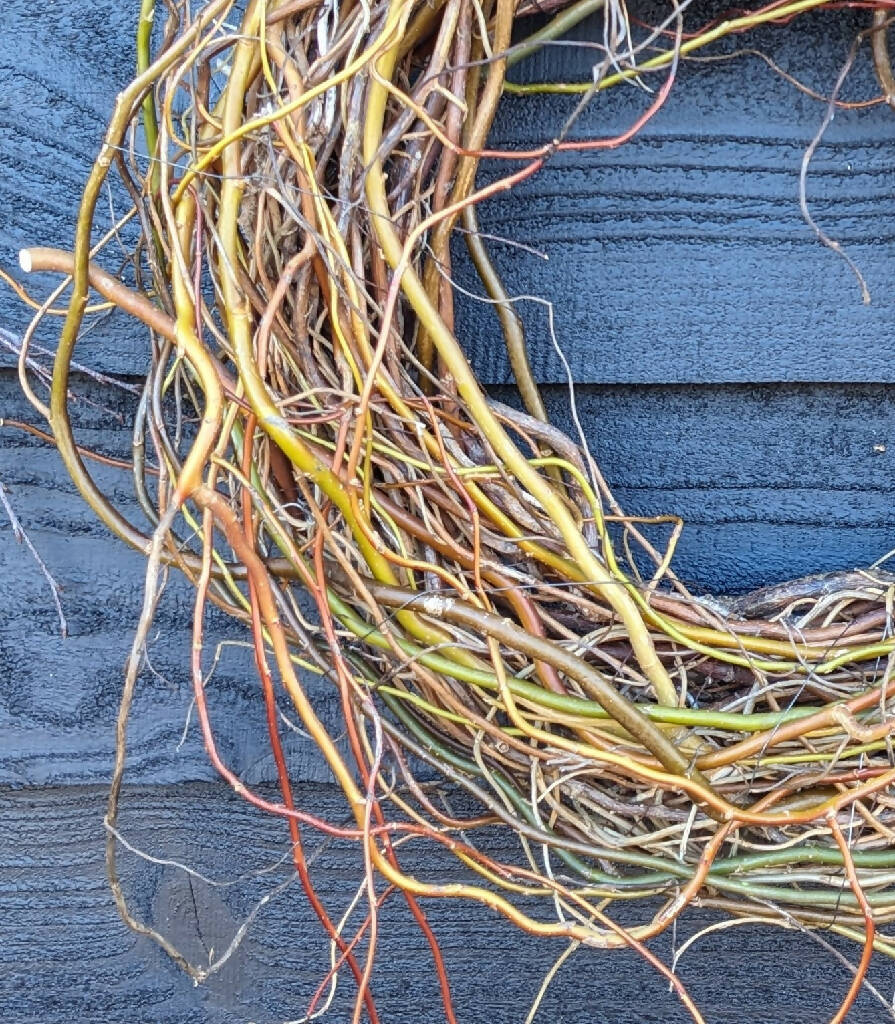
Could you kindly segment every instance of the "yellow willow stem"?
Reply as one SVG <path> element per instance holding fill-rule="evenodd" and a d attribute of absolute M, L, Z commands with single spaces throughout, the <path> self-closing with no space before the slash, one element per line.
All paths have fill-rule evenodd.
<path fill-rule="evenodd" d="M 86 182 L 79 207 L 73 248 L 72 291 L 68 312 L 62 328 L 55 358 L 50 403 L 50 423 L 60 456 L 79 492 L 101 521 L 119 538 L 147 554 L 150 542 L 116 510 L 106 502 L 83 463 L 73 438 L 67 412 L 68 390 L 70 366 L 87 302 L 89 259 L 94 210 L 108 171 L 130 125 L 134 109 L 160 75 L 173 65 L 217 15 L 232 5 L 232 0 L 218 0 L 207 7 L 172 45 L 119 95 L 100 151 Z"/>
<path fill-rule="evenodd" d="M 383 131 L 388 90 L 375 79 L 370 83 L 364 131 L 364 158 L 369 168 L 366 180 L 366 192 L 372 215 L 371 221 L 384 254 L 393 271 L 402 268 L 401 287 L 452 376 L 469 413 L 509 472 L 518 479 L 541 505 L 558 528 L 573 559 L 591 580 L 600 580 L 607 575 L 606 566 L 592 551 L 571 515 L 548 481 L 538 473 L 511 440 L 492 412 L 457 341 L 442 320 L 415 271 L 408 266 L 403 246 L 393 226 L 387 201 L 384 170 L 378 151 Z M 653 685 L 658 702 L 669 705 L 677 704 L 677 694 L 673 683 L 658 657 L 639 610 L 621 582 L 595 583 L 594 588 L 618 615 L 626 630 L 640 666 Z M 399 47 L 393 43 L 377 60 L 377 72 L 384 79 L 391 80 Z M 403 7 L 401 0 L 393 0 L 389 12 Z"/>
<path fill-rule="evenodd" d="M 156 159 L 156 151 L 158 136 L 158 124 L 155 101 L 152 90 L 148 90 L 143 101 L 143 125 L 147 151 L 151 164 L 150 177 L 151 189 L 155 192 L 159 183 L 159 169 Z M 136 65 L 138 74 L 144 73 L 151 65 L 151 40 L 155 9 L 155 0 L 142 0 L 138 25 L 136 42 L 137 58 Z"/>
<path fill-rule="evenodd" d="M 191 287 L 184 278 L 178 260 L 171 260 L 171 273 L 175 305 L 177 312 L 175 334 L 178 349 L 184 353 L 197 374 L 205 397 L 205 406 L 199 432 L 183 464 L 174 495 L 175 504 L 180 504 L 198 487 L 210 453 L 220 432 L 223 409 L 223 391 L 211 358 L 196 336 L 196 316 L 200 315 L 195 306 Z M 191 237 L 195 221 L 195 202 L 191 193 L 176 208 L 175 221 L 178 239 L 182 252 L 189 253 Z"/>

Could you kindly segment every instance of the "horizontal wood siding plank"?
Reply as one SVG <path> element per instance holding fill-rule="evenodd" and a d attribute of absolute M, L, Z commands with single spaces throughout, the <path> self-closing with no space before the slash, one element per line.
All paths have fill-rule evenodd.
<path fill-rule="evenodd" d="M 6 1024 L 68 1024 L 72 1019 L 119 1024 L 268 1024 L 301 1016 L 329 961 L 314 917 L 297 884 L 263 906 L 233 958 L 205 984 L 197 987 L 147 941 L 135 938 L 117 918 L 103 866 L 105 793 L 100 789 L 0 791 L 0 998 Z M 121 829 L 129 842 L 152 856 L 179 861 L 228 886 L 216 887 L 121 851 L 123 884 L 136 914 L 162 930 L 196 961 L 208 963 L 211 948 L 219 955 L 256 902 L 288 876 L 286 831 L 283 822 L 258 814 L 220 785 L 125 789 Z M 765 1020 L 772 1005 L 774 1024 L 810 1024 L 829 1019 L 851 978 L 823 949 L 798 934 L 748 927 L 706 935 L 682 960 L 678 971 L 712 1024 Z M 425 905 L 450 971 L 458 1018 L 464 1024 L 519 1024 L 560 947 L 533 941 L 486 910 L 462 903 L 434 900 Z M 579 951 L 551 985 L 538 1018 L 569 1024 L 676 1024 L 690 1019 L 659 977 L 632 952 Z M 398 897 L 383 908 L 374 987 L 383 1020 L 393 1024 L 419 1024 L 443 1020 L 427 947 Z M 336 919 L 351 899 L 362 870 L 358 849 L 338 842 L 317 853 L 311 872 L 321 897 Z M 403 865 L 427 878 L 457 877 L 457 872 L 436 849 L 408 846 L 402 852 Z M 344 807 L 331 788 L 304 786 L 297 793 L 298 804 L 329 819 L 342 820 Z M 849 1018 L 850 1024 L 876 1024 L 884 1011 L 864 992 Z M 328 1020 L 345 1022 L 351 1015 L 351 985 L 343 978 Z M 879 960 L 870 975 L 886 995 L 895 987 L 895 967 Z M 678 926 L 677 944 L 712 919 L 696 911 Z M 650 946 L 668 962 L 673 945 L 670 933 Z M 495 853 L 517 858 L 520 852 L 497 842 Z M 309 832 L 306 849 L 314 856 L 319 840 Z M 632 924 L 639 912 L 621 911 L 620 918 Z"/>
<path fill-rule="evenodd" d="M 895 393 L 883 386 L 786 385 L 782 386 L 614 386 L 577 386 L 574 391 L 576 406 L 586 442 L 612 485 L 644 490 L 704 489 L 707 501 L 714 501 L 713 492 L 734 489 L 824 492 L 886 492 L 895 487 Z M 550 420 L 577 439 L 567 387 L 551 386 L 543 389 Z M 513 389 L 491 388 L 494 398 L 518 405 Z M 786 521 L 786 516 L 772 507 L 768 511 L 770 521 Z M 813 522 L 828 522 L 824 515 Z"/>
<path fill-rule="evenodd" d="M 533 246 L 551 260 L 493 242 L 491 249 L 513 295 L 537 295 L 555 303 L 557 339 L 580 382 L 603 382 L 894 381 L 895 364 L 884 356 L 895 313 L 893 231 L 895 212 L 890 170 L 895 118 L 886 106 L 838 112 L 812 162 L 808 188 L 812 211 L 828 234 L 844 244 L 866 277 L 874 300 L 864 307 L 855 279 L 843 262 L 817 242 L 798 211 L 798 174 L 802 155 L 823 117 L 824 105 L 795 90 L 753 55 L 722 63 L 684 65 L 667 105 L 633 142 L 617 150 L 555 157 L 544 171 L 512 193 L 482 205 L 482 230 Z M 100 0 L 82 17 L 57 4 L 37 18 L 28 0 L 14 0 L 5 12 L 0 61 L 9 81 L 0 104 L 0 197 L 5 214 L 0 229 L 0 264 L 14 269 L 17 248 L 31 243 L 69 245 L 78 196 L 115 97 L 132 72 L 134 16 L 128 6 Z M 863 15 L 839 11 L 801 19 L 798 34 L 771 29 L 747 38 L 781 66 L 821 92 L 829 91 Z M 519 149 L 555 135 L 573 107 L 570 97 L 506 97 L 493 132 L 493 145 Z M 121 373 L 139 372 L 146 354 L 144 330 L 117 313 L 90 319 L 78 356 L 95 367 Z M 477 372 L 486 383 L 506 383 L 510 375 L 495 317 L 485 305 L 460 297 L 457 328 Z M 578 137 L 610 135 L 630 125 L 647 101 L 642 89 L 626 85 L 595 99 L 572 131 Z M 513 72 L 521 80 L 588 79 L 594 50 L 555 46 Z M 524 302 L 536 377 L 552 383 L 565 378 L 551 342 L 544 307 Z M 0 325 L 21 332 L 28 315 L 10 290 L 0 287 Z M 875 87 L 864 52 L 847 83 L 848 96 L 872 96 Z M 455 246 L 454 272 L 461 287 L 480 292 L 461 242 Z M 579 39 L 595 39 L 596 21 L 578 28 Z M 107 196 L 98 211 L 98 225 L 110 223 Z M 56 325 L 47 325 L 40 338 L 52 345 Z M 113 209 L 126 208 L 120 190 L 111 196 Z M 493 162 L 480 176 L 483 182 L 496 173 Z M 0 345 L 0 365 L 12 361 Z"/>
<path fill-rule="evenodd" d="M 867 565 L 895 547 L 892 461 L 895 456 L 895 422 L 890 391 L 885 386 L 580 387 L 576 393 L 579 417 L 592 449 L 624 508 L 635 515 L 677 514 L 687 521 L 674 564 L 679 575 L 699 590 L 732 592 L 821 570 Z M 7 427 L 0 430 L 0 476 L 16 512 L 59 585 L 70 636 L 63 641 L 45 579 L 4 519 L 0 524 L 0 570 L 6 589 L 0 636 L 0 783 L 22 786 L 96 782 L 108 777 L 123 667 L 142 599 L 144 560 L 109 535 L 69 484 L 56 452 L 39 440 Z M 151 669 L 142 674 L 130 734 L 129 777 L 147 783 L 213 779 L 194 721 L 183 739 L 192 694 L 188 671 L 192 589 L 174 573 L 159 608 L 150 648 Z M 273 766 L 263 742 L 261 702 L 248 650 L 227 645 L 209 688 L 212 711 L 227 761 L 250 781 L 273 779 Z M 128 456 L 133 395 L 75 379 L 73 413 L 78 440 L 109 455 Z M 297 733 L 287 732 L 287 745 L 295 776 L 320 783 L 331 778 L 310 743 Z M 124 471 L 91 465 L 91 470 L 136 523 L 142 522 Z M 212 610 L 205 621 L 210 660 L 219 642 L 246 640 L 241 626 Z M 0 372 L 0 408 L 6 416 L 34 421 L 12 374 Z M 324 720 L 336 724 L 340 711 L 333 686 L 310 677 L 305 681 Z M 544 390 L 552 418 L 571 434 L 574 430 L 566 389 L 553 385 Z M 515 402 L 513 391 L 497 388 L 495 398 Z M 656 543 L 667 541 L 668 529 L 653 528 Z"/>
<path fill-rule="evenodd" d="M 133 77 L 137 7 L 111 0 L 71 4 L 36 4 L 27 0 L 13 0 L 4 6 L 0 50 L 0 71 L 4 82 L 0 103 L 0 263 L 42 297 L 59 279 L 55 276 L 28 277 L 18 270 L 17 252 L 21 247 L 37 245 L 71 247 L 81 190 L 99 146 L 118 91 Z M 119 314 L 87 318 L 93 326 L 78 346 L 78 358 L 111 372 L 128 373 L 140 366 L 146 351 L 145 332 Z M 0 327 L 20 333 L 31 315 L 6 285 L 0 283 Z M 97 218 L 104 230 L 111 222 L 111 208 L 119 216 L 129 207 L 123 187 L 102 195 Z M 57 322 L 46 325 L 38 340 L 54 345 Z M 11 365 L 11 356 L 0 344 L 0 365 Z"/>

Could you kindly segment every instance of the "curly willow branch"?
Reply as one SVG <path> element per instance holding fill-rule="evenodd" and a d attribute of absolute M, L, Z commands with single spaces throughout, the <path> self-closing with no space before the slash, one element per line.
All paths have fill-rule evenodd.
<path fill-rule="evenodd" d="M 479 234 L 475 206 L 533 176 L 559 151 L 598 151 L 627 142 L 667 100 L 682 56 L 769 21 L 798 32 L 798 18 L 827 0 L 777 3 L 723 22 L 684 26 L 684 4 L 673 4 L 667 22 L 633 37 L 621 0 L 550 4 L 553 19 L 533 30 L 517 0 L 252 1 L 241 15 L 231 0 L 167 4 L 164 23 L 150 0 L 138 12 L 138 76 L 120 95 L 82 196 L 72 252 L 39 247 L 22 252 L 22 269 L 67 274 L 72 290 L 45 409 L 60 456 L 82 495 L 109 529 L 150 559 L 149 591 L 128 672 L 109 816 L 109 871 L 122 915 L 200 977 L 168 940 L 130 916 L 115 864 L 115 821 L 124 766 L 127 713 L 155 605 L 160 566 L 177 565 L 196 585 L 191 668 L 200 727 L 214 765 L 239 794 L 287 822 L 297 876 L 332 945 L 332 962 L 310 1010 L 344 963 L 356 981 L 355 1018 L 377 1019 L 371 983 L 382 902 L 401 893 L 430 944 L 448 1021 L 453 1021 L 448 972 L 422 906 L 430 898 L 476 900 L 532 934 L 592 947 L 633 947 L 667 973 L 645 946 L 698 898 L 737 920 L 836 930 L 864 943 L 859 972 L 834 1019 L 845 1017 L 874 952 L 895 953 L 884 927 L 895 918 L 895 760 L 892 747 L 893 580 L 877 569 L 797 581 L 734 601 L 696 600 L 670 570 L 671 550 L 659 552 L 614 501 L 590 455 L 549 423 L 530 371 L 522 323 Z M 151 332 L 135 435 L 133 485 L 156 532 L 146 536 L 90 476 L 69 415 L 72 361 L 91 289 Z M 203 671 L 203 621 L 209 600 L 233 614 L 251 634 L 281 796 L 270 801 L 247 789 L 218 751 Z M 525 153 L 484 149 L 501 95 L 510 90 L 506 71 L 587 17 L 596 16 L 604 60 L 589 83 L 548 83 L 528 91 L 578 92 L 582 99 L 549 142 Z M 476 379 L 454 327 L 450 240 L 459 223 L 495 311 L 529 414 L 492 403 Z M 308 829 L 357 843 L 368 915 L 353 938 L 317 895 L 302 847 Z M 344 795 L 350 825 L 327 822 L 300 808 L 280 739 L 282 694 L 288 696 Z M 663 77 L 642 116 L 619 137 L 574 138 L 575 117 L 594 93 L 652 71 Z M 100 190 L 113 172 L 130 192 L 138 237 L 127 279 L 103 267 L 107 237 L 91 251 Z M 327 732 L 305 685 L 310 672 L 324 675 L 340 698 L 346 745 Z M 478 805 L 465 819 L 441 808 L 413 774 L 424 763 Z M 520 837 L 522 857 L 499 863 L 477 844 L 478 831 L 491 826 Z M 455 872 L 411 875 L 400 864 L 407 845 L 440 850 Z M 892 91 L 884 14 L 874 13 L 872 57 L 887 101 Z M 621 899 L 640 908 L 640 923 L 622 929 L 610 912 Z M 478 164 L 489 156 L 491 183 L 477 186 Z M 696 1021 L 700 1013 L 673 975 L 674 987 Z M 309 624 L 302 593 L 317 610 Z"/>

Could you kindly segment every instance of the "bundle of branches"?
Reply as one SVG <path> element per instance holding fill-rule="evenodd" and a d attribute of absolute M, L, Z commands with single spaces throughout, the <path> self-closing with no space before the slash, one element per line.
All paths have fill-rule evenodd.
<path fill-rule="evenodd" d="M 196 585 L 192 675 L 204 742 L 218 770 L 245 797 L 288 821 L 298 873 L 325 929 L 359 983 L 356 1016 L 376 1014 L 369 987 L 379 905 L 387 892 L 402 891 L 431 942 L 449 1019 L 453 1019 L 444 968 L 419 898 L 478 900 L 531 933 L 597 947 L 644 946 L 695 901 L 736 917 L 809 929 L 822 927 L 863 944 L 862 959 L 837 1021 L 853 1001 L 873 950 L 895 957 L 895 940 L 881 929 L 895 918 L 895 760 L 891 741 L 892 579 L 873 571 L 807 579 L 729 603 L 694 598 L 634 518 L 623 515 L 586 450 L 549 424 L 528 368 L 523 329 L 476 228 L 475 204 L 534 175 L 557 151 L 613 148 L 634 135 L 667 98 L 680 59 L 717 39 L 767 22 L 789 27 L 827 0 L 784 2 L 684 32 L 684 4 L 674 2 L 666 22 L 637 34 L 619 0 L 550 3 L 540 28 L 526 35 L 527 0 L 253 0 L 248 5 L 142 0 L 137 76 L 121 94 L 81 201 L 74 250 L 26 249 L 22 267 L 67 275 L 43 311 L 70 285 L 48 407 L 22 377 L 81 493 L 110 530 L 149 558 L 147 596 L 125 687 L 109 825 L 117 811 L 128 709 L 164 563 L 179 567 Z M 72 433 L 67 407 L 72 356 L 91 290 L 150 328 L 151 342 L 134 434 L 133 483 L 154 532 L 143 533 L 99 490 Z M 203 622 L 210 601 L 244 623 L 253 640 L 282 797 L 273 803 L 248 790 L 218 754 L 203 678 Z M 541 147 L 527 152 L 488 150 L 487 138 L 510 66 L 603 7 L 593 81 L 552 87 L 572 94 L 568 124 Z M 495 404 L 478 384 L 455 332 L 450 243 L 461 229 L 498 315 L 527 413 Z M 363 852 L 369 909 L 363 966 L 315 893 L 300 842 L 306 828 L 353 838 Z M 284 688 L 342 790 L 354 824 L 335 826 L 296 806 L 274 712 L 278 687 Z M 575 116 L 596 91 L 654 72 L 661 77 L 640 120 L 619 138 L 572 138 Z M 447 848 L 463 869 L 454 880 L 406 874 L 398 856 L 406 843 Z M 338 746 L 306 693 L 305 672 L 325 675 L 340 696 L 348 746 Z M 414 775 L 423 765 L 474 796 L 476 816 L 458 819 L 434 804 Z M 115 171 L 132 197 L 133 209 L 102 239 L 94 236 L 95 209 L 107 176 Z M 518 860 L 498 863 L 476 844 L 477 831 L 497 826 L 520 838 Z M 102 252 L 130 226 L 139 237 L 124 275 L 103 270 Z M 883 88 L 891 81 L 884 45 L 885 16 L 876 11 L 870 29 Z M 613 902 L 641 907 L 642 923 L 624 928 L 613 919 Z M 477 163 L 487 156 L 501 174 L 477 188 Z M 110 839 L 111 878 L 121 908 L 133 925 L 119 883 Z"/>

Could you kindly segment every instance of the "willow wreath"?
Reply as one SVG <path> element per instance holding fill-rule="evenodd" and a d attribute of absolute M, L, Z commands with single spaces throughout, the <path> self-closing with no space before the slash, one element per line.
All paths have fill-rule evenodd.
<path fill-rule="evenodd" d="M 730 602 L 694 598 L 633 517 L 624 516 L 587 451 L 549 424 L 529 370 L 522 324 L 477 232 L 475 205 L 533 175 L 560 150 L 594 151 L 622 145 L 664 104 L 680 60 L 716 40 L 767 23 L 791 27 L 805 11 L 843 6 L 824 0 L 786 0 L 684 32 L 685 3 L 672 1 L 666 22 L 633 34 L 623 0 L 274 0 L 143 3 L 138 26 L 136 78 L 120 95 L 82 196 L 72 252 L 37 247 L 21 252 L 21 268 L 65 275 L 28 330 L 21 355 L 22 387 L 49 423 L 62 460 L 83 497 L 112 532 L 148 558 L 146 598 L 126 676 L 108 815 L 109 876 L 119 909 L 131 926 L 154 937 L 197 980 L 208 974 L 130 913 L 118 878 L 115 835 L 129 709 L 164 564 L 176 566 L 196 585 L 191 668 L 203 740 L 218 772 L 247 800 L 287 821 L 297 873 L 321 923 L 358 984 L 354 1019 L 378 1019 L 370 985 L 381 901 L 400 891 L 430 942 L 448 1021 L 454 1021 L 447 974 L 421 904 L 431 898 L 479 901 L 530 933 L 602 948 L 633 946 L 669 977 L 695 1020 L 703 1019 L 680 982 L 644 945 L 695 902 L 735 918 L 833 932 L 862 944 L 861 961 L 834 1021 L 846 1017 L 875 951 L 895 957 L 895 900 L 892 579 L 874 570 L 804 579 Z M 91 290 L 150 329 L 145 381 L 133 431 L 133 486 L 153 531 L 142 533 L 96 485 L 72 431 L 68 410 L 71 361 Z M 209 601 L 244 623 L 252 639 L 281 793 L 274 803 L 249 790 L 220 756 L 204 682 L 203 623 Z M 538 87 L 572 94 L 569 120 L 556 137 L 530 152 L 488 150 L 489 128 L 507 83 L 506 70 L 599 9 L 604 22 L 592 81 Z M 459 224 L 497 313 L 527 413 L 496 404 L 480 388 L 454 332 L 451 241 Z M 363 853 L 368 915 L 353 940 L 343 935 L 314 890 L 301 840 L 308 830 L 351 838 Z M 285 689 L 341 788 L 354 825 L 334 825 L 300 809 L 284 760 L 275 709 L 277 686 Z M 618 138 L 574 138 L 575 117 L 594 93 L 652 73 L 662 77 L 640 119 Z M 28 381 L 28 341 L 66 287 L 71 289 L 47 406 Z M 326 676 L 340 696 L 348 749 L 339 748 L 307 695 L 304 672 Z M 438 844 L 459 861 L 455 880 L 413 876 L 401 868 L 401 847 Z M 471 794 L 480 810 L 460 819 L 435 805 L 414 777 L 422 765 Z M 105 180 L 114 171 L 131 195 L 133 207 L 108 233 L 95 238 L 95 211 Z M 881 2 L 866 32 L 884 97 L 895 103 Z M 475 843 L 478 833 L 497 827 L 521 839 L 519 862 L 497 862 Z M 97 260 L 127 225 L 139 236 L 127 268 L 113 275 Z M 638 907 L 642 923 L 624 928 L 612 918 L 617 901 Z M 478 188 L 476 170 L 484 157 L 505 172 Z M 546 11 L 550 19 L 527 35 L 525 16 Z"/>

